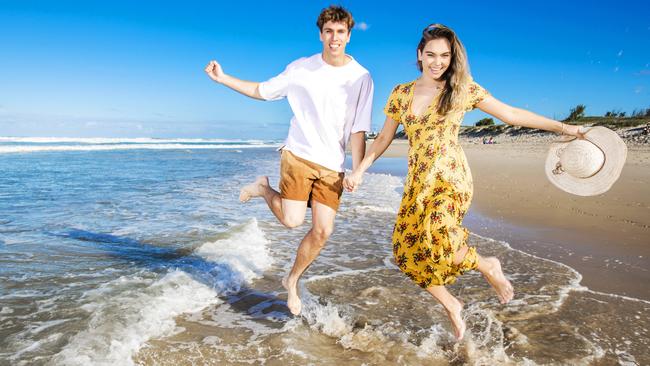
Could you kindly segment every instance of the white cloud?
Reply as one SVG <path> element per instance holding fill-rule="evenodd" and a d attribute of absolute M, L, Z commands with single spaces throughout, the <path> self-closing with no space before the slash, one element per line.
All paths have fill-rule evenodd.
<path fill-rule="evenodd" d="M 624 51 L 622 50 L 620 50 L 617 55 L 617 57 L 621 57 L 622 56 Z"/>
<path fill-rule="evenodd" d="M 618 72 L 619 71 L 619 67 L 617 65 L 614 69 L 614 72 Z"/>
<path fill-rule="evenodd" d="M 355 25 L 354 29 L 361 30 L 361 31 L 365 31 L 369 29 L 370 27 L 370 25 L 365 22 L 360 22 L 356 24 Z"/>
<path fill-rule="evenodd" d="M 642 86 L 637 86 L 634 90 L 635 94 L 640 94 L 644 91 L 644 87 Z"/>

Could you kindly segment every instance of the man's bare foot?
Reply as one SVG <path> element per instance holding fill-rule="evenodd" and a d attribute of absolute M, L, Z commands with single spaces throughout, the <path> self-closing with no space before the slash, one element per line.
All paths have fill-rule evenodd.
<path fill-rule="evenodd" d="M 499 260 L 494 257 L 489 257 L 487 258 L 482 258 L 486 265 L 487 271 L 482 272 L 485 278 L 496 291 L 501 303 L 504 304 L 512 300 L 514 293 L 513 287 L 504 275 Z"/>
<path fill-rule="evenodd" d="M 445 308 L 445 309 L 454 329 L 455 335 L 458 342 L 463 339 L 466 328 L 466 325 L 462 317 L 462 311 L 464 304 L 460 301 L 454 298 L 454 304 L 449 308 Z"/>
<path fill-rule="evenodd" d="M 268 177 L 264 176 L 260 176 L 252 183 L 243 187 L 240 191 L 240 197 L 239 195 L 240 202 L 248 202 L 251 198 L 261 196 L 264 194 L 264 188 L 270 186 L 269 184 Z"/>
<path fill-rule="evenodd" d="M 288 280 L 288 276 L 285 276 L 282 280 L 282 285 L 288 291 L 288 296 L 287 305 L 292 314 L 299 315 L 301 311 L 302 304 L 300 299 L 297 293 L 297 283 L 290 284 Z"/>

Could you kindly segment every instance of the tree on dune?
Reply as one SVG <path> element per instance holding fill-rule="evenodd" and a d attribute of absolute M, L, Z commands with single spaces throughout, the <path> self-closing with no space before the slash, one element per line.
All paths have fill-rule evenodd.
<path fill-rule="evenodd" d="M 491 118 L 483 118 L 475 123 L 475 126 L 490 126 L 495 124 L 494 120 Z"/>
<path fill-rule="evenodd" d="M 586 108 L 586 106 L 582 104 L 580 104 L 570 110 L 570 114 L 569 115 L 563 122 L 571 121 L 575 121 L 579 119 L 584 117 Z"/>

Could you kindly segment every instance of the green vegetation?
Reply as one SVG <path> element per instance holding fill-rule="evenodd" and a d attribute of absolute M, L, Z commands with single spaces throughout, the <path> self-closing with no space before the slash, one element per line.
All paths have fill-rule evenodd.
<path fill-rule="evenodd" d="M 605 113 L 604 117 L 612 118 L 621 117 L 625 117 L 626 112 L 616 111 L 618 110 L 613 110 Z"/>
<path fill-rule="evenodd" d="M 586 109 L 585 105 L 580 104 L 570 110 L 570 114 L 563 122 L 569 122 L 573 124 L 585 124 L 597 126 L 604 126 L 610 128 L 616 128 L 633 127 L 650 123 L 650 108 L 642 109 L 635 109 L 629 117 L 625 111 L 617 110 L 612 110 L 605 113 L 604 116 L 585 116 L 584 113 Z"/>
<path fill-rule="evenodd" d="M 576 107 L 571 108 L 569 116 L 564 121 L 572 124 L 594 126 L 604 126 L 613 129 L 635 127 L 650 124 L 650 108 L 640 109 L 635 109 L 628 117 L 627 113 L 619 110 L 612 110 L 605 113 L 604 116 L 585 116 L 586 106 L 579 103 Z M 474 126 L 461 126 L 461 134 L 471 137 L 496 136 L 503 133 L 510 135 L 518 133 L 521 130 L 527 130 L 527 133 L 537 134 L 545 133 L 545 131 L 526 128 L 518 126 L 509 126 L 501 123 L 497 124 L 492 118 L 484 118 L 474 123 Z M 396 133 L 395 138 L 406 138 L 405 132 L 401 130 Z"/>
<path fill-rule="evenodd" d="M 645 108 L 647 109 L 642 109 L 634 110 L 631 116 L 633 118 L 650 118 L 650 108 Z"/>
<path fill-rule="evenodd" d="M 579 119 L 584 118 L 586 107 L 585 105 L 580 104 L 570 110 L 569 116 L 562 122 L 566 122 L 575 121 Z"/>
<path fill-rule="evenodd" d="M 612 129 L 617 128 L 632 127 L 650 123 L 650 108 L 640 109 L 636 109 L 628 116 L 626 112 L 618 110 L 612 110 L 605 113 L 604 116 L 586 116 L 585 113 L 587 106 L 580 104 L 570 109 L 569 116 L 562 122 L 568 122 L 572 124 L 583 125 L 587 125 L 604 126 Z M 475 126 L 464 128 L 464 132 L 476 132 L 497 133 L 502 130 L 498 129 L 503 124 L 494 124 L 493 118 L 483 118 L 475 123 Z"/>
<path fill-rule="evenodd" d="M 490 118 L 484 118 L 476 122 L 475 126 L 488 126 L 495 125 L 494 119 Z"/>
<path fill-rule="evenodd" d="M 481 136 L 486 135 L 495 135 L 504 132 L 508 130 L 517 130 L 522 127 L 510 126 L 503 124 L 497 124 L 499 125 L 493 124 L 495 125 L 487 125 L 479 126 L 481 125 L 472 126 L 466 127 L 468 126 L 461 126 L 461 133 L 477 134 Z"/>

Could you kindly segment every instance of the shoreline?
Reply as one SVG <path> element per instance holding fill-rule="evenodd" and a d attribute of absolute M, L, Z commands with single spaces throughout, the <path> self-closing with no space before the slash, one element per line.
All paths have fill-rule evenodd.
<path fill-rule="evenodd" d="M 644 285 L 650 278 L 650 203 L 650 147 L 643 145 L 628 146 L 628 158 L 620 178 L 609 191 L 599 196 L 589 197 L 574 196 L 560 190 L 548 182 L 543 169 L 548 143 L 537 141 L 483 145 L 461 137 L 460 141 L 467 157 L 474 181 L 474 195 L 472 205 L 464 223 L 469 230 L 476 234 L 508 242 L 512 247 L 540 257 L 560 262 L 577 270 L 583 277 L 581 284 L 592 290 L 643 299 L 650 300 L 650 288 Z M 395 139 L 381 158 L 406 158 L 408 153 L 408 141 Z M 406 162 L 396 159 L 380 171 L 370 169 L 374 172 L 405 176 Z"/>

